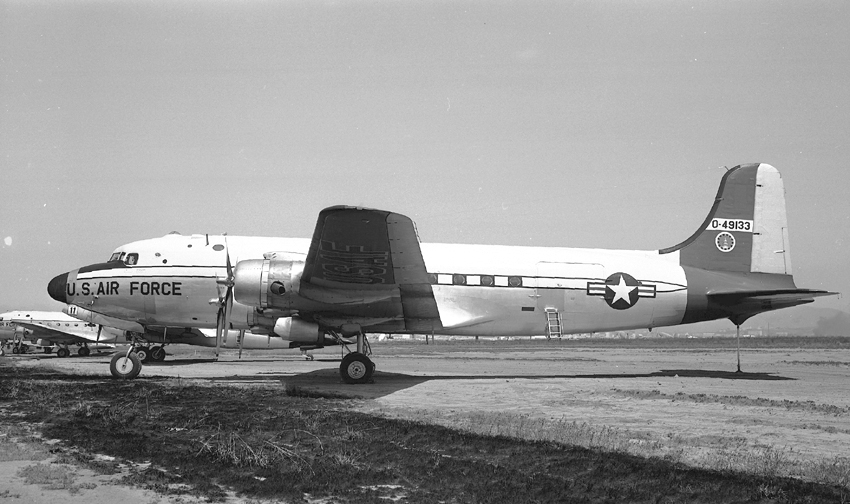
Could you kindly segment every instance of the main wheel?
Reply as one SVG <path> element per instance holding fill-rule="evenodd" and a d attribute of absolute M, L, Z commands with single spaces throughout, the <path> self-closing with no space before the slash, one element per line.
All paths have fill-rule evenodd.
<path fill-rule="evenodd" d="M 155 346 L 150 349 L 150 360 L 153 360 L 155 362 L 162 362 L 166 357 L 166 352 L 162 346 Z"/>
<path fill-rule="evenodd" d="M 64 358 L 69 356 L 70 355 L 70 351 L 66 348 L 59 348 L 57 351 L 57 356 L 61 358 Z"/>
<path fill-rule="evenodd" d="M 137 354 L 133 352 L 128 353 L 121 352 L 112 357 L 110 364 L 110 371 L 113 377 L 121 379 L 132 379 L 139 375 L 142 367 L 142 363 Z"/>
<path fill-rule="evenodd" d="M 20 352 L 20 350 L 18 346 L 13 346 L 12 349 L 12 353 L 15 354 L 19 354 Z"/>
<path fill-rule="evenodd" d="M 143 347 L 139 347 L 133 351 L 141 362 L 148 362 L 150 359 L 150 352 L 148 348 Z"/>
<path fill-rule="evenodd" d="M 20 353 L 23 354 L 27 353 L 29 349 L 29 346 L 25 344 L 22 344 L 20 348 Z"/>
<path fill-rule="evenodd" d="M 85 346 L 78 348 L 78 355 L 82 357 L 86 357 L 90 355 L 91 352 L 89 348 Z"/>
<path fill-rule="evenodd" d="M 344 357 L 340 366 L 340 374 L 344 382 L 350 384 L 363 384 L 368 382 L 372 376 L 375 367 L 371 360 L 366 356 L 360 353 L 352 352 Z"/>

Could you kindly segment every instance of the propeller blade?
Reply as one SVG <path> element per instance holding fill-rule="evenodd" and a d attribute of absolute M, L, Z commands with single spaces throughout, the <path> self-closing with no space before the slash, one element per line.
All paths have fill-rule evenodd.
<path fill-rule="evenodd" d="M 215 359 L 218 360 L 219 356 L 220 345 L 224 324 L 223 307 L 219 307 L 217 317 L 216 336 Z"/>
<path fill-rule="evenodd" d="M 245 335 L 245 330 L 240 330 L 239 335 L 239 359 L 241 359 L 242 352 L 244 339 Z"/>
<path fill-rule="evenodd" d="M 98 328 L 96 342 L 99 343 L 99 339 L 100 340 L 103 327 L 101 324 L 98 324 Z"/>
<path fill-rule="evenodd" d="M 226 236 L 224 237 L 225 249 L 227 278 L 224 282 L 219 281 L 218 284 L 225 287 L 223 298 L 219 289 L 219 306 L 217 319 L 216 338 L 216 360 L 218 360 L 222 335 L 224 331 L 228 331 L 230 327 L 230 315 L 232 310 L 233 296 L 233 286 L 234 276 L 229 254 L 229 248 L 227 244 Z"/>

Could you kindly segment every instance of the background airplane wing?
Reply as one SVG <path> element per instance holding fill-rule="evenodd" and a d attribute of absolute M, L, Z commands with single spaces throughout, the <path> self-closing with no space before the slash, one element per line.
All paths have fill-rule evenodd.
<path fill-rule="evenodd" d="M 66 344 L 87 343 L 91 343 L 95 340 L 65 332 L 45 325 L 29 322 L 19 321 L 14 321 L 14 323 L 27 328 L 32 331 L 32 338 L 44 339 L 56 343 Z"/>
<path fill-rule="evenodd" d="M 414 224 L 408 217 L 387 211 L 341 206 L 326 208 L 320 213 L 305 264 L 299 292 L 304 297 L 340 306 L 340 315 L 351 314 L 364 318 L 392 320 L 403 324 L 407 330 L 429 330 L 439 327 L 439 315 L 420 248 Z"/>

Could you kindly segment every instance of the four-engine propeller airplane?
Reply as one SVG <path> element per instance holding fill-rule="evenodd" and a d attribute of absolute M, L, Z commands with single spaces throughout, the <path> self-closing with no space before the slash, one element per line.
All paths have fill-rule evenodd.
<path fill-rule="evenodd" d="M 792 277 L 783 182 L 778 171 L 768 164 L 747 164 L 729 169 L 724 175 L 708 217 L 691 237 L 672 247 L 649 251 L 420 243 L 413 221 L 405 216 L 383 210 L 338 206 L 321 210 L 312 240 L 304 239 L 172 234 L 119 246 L 106 263 L 89 265 L 54 277 L 47 288 L 52 299 L 130 322 L 149 332 L 181 331 L 187 327 L 216 328 L 219 341 L 224 330 L 231 328 L 276 335 L 299 344 L 319 346 L 333 342 L 356 343 L 356 350 L 345 355 L 339 368 L 346 383 L 367 383 L 375 368 L 368 356 L 367 333 L 428 333 L 446 335 L 552 335 L 648 328 L 727 318 L 737 326 L 758 313 L 808 303 L 831 292 L 797 288 Z M 117 367 L 116 376 L 136 376 L 141 365 L 128 356 Z"/>

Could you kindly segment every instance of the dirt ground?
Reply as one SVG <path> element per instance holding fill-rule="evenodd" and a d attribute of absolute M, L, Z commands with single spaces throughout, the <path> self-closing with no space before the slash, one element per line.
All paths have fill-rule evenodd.
<path fill-rule="evenodd" d="M 139 378 L 168 377 L 216 383 L 264 384 L 361 399 L 356 406 L 363 411 L 433 421 L 447 425 L 467 426 L 481 415 L 521 416 L 532 420 L 585 422 L 597 428 L 609 428 L 638 443 L 654 443 L 666 450 L 688 448 L 685 459 L 697 466 L 717 456 L 738 456 L 748 450 L 772 450 L 784 457 L 813 464 L 850 455 L 850 350 L 776 348 L 742 351 L 742 373 L 736 373 L 735 350 L 672 348 L 655 349 L 622 347 L 566 347 L 555 342 L 501 347 L 483 342 L 463 345 L 373 344 L 377 369 L 372 385 L 344 386 L 338 376 L 339 348 L 315 351 L 315 360 L 305 360 L 298 351 L 246 352 L 240 360 L 235 351 L 224 351 L 218 362 L 212 361 L 212 350 L 172 347 L 166 362 L 146 365 Z M 0 462 L 0 503 L 47 502 L 114 502 L 119 495 L 124 504 L 170 502 L 162 497 L 98 480 L 97 486 L 74 495 L 24 484 L 16 472 L 26 461 Z M 52 355 L 7 356 L 0 360 L 26 366 L 47 367 L 75 374 L 109 376 L 107 354 L 61 359 Z"/>

